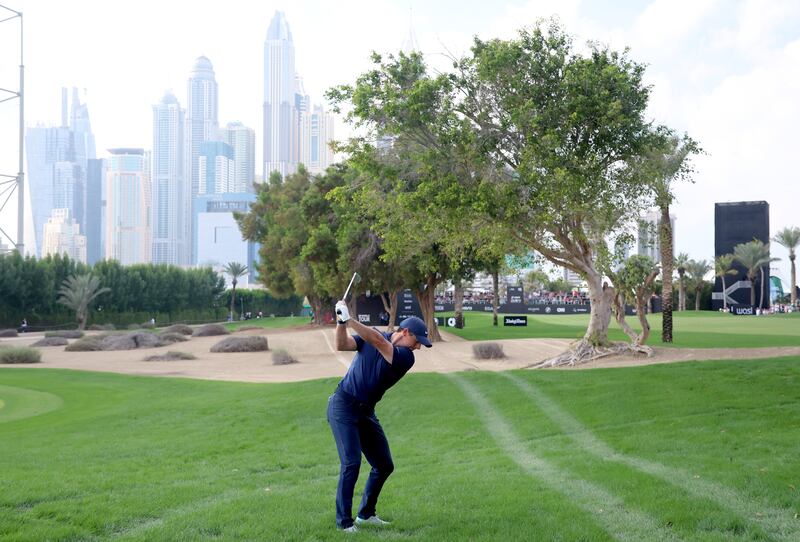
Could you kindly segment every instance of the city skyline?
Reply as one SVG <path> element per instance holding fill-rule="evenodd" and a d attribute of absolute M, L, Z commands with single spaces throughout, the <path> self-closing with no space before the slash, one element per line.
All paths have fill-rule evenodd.
<path fill-rule="evenodd" d="M 26 14 L 26 118 L 29 126 L 58 119 L 58 90 L 62 86 L 85 88 L 99 149 L 149 145 L 148 109 L 169 88 L 179 91 L 185 86 L 187 66 L 201 54 L 212 60 L 220 86 L 220 118 L 255 128 L 257 141 L 261 136 L 263 108 L 263 47 L 268 25 L 276 10 L 286 11 L 296 49 L 296 68 L 313 103 L 321 103 L 325 89 L 350 82 L 369 67 L 370 51 L 397 52 L 412 31 L 426 60 L 437 69 L 447 69 L 447 55 L 459 56 L 468 50 L 472 36 L 511 38 L 517 29 L 539 18 L 557 14 L 578 44 L 593 38 L 619 49 L 630 47 L 630 57 L 648 65 L 644 80 L 653 87 L 648 116 L 698 140 L 707 153 L 696 159 L 695 183 L 679 185 L 673 212 L 677 217 L 676 248 L 699 260 L 713 256 L 713 203 L 721 201 L 770 201 L 772 235 L 781 227 L 799 225 L 791 192 L 797 177 L 792 164 L 794 129 L 800 110 L 795 98 L 800 87 L 800 5 L 789 1 L 666 1 L 606 3 L 569 0 L 562 2 L 506 2 L 495 7 L 473 2 L 414 6 L 401 2 L 346 2 L 332 6 L 319 2 L 302 2 L 287 6 L 231 1 L 222 11 L 203 1 L 190 11 L 174 5 L 145 1 L 130 14 L 125 28 L 101 24 L 113 16 L 114 6 L 94 2 L 68 6 L 46 1 L 15 6 Z M 16 173 L 14 131 L 1 135 L 0 169 Z M 146 26 L 153 35 L 174 35 L 168 46 L 147 44 L 133 35 Z M 773 246 L 780 277 L 788 281 L 788 259 L 784 248 Z M 15 232 L 15 213 L 6 208 L 0 221 L 5 230 Z M 14 88 L 15 62 L 8 62 L 10 69 L 0 68 L 0 75 L 11 75 L 7 87 Z M 15 115 L 0 109 L 0 119 L 13 128 Z M 350 128 L 337 121 L 337 138 L 346 137 Z M 260 162 L 263 140 L 256 142 L 256 165 Z M 59 48 L 43 47 L 47 43 L 59 43 Z M 158 20 L 149 15 L 158 7 Z"/>

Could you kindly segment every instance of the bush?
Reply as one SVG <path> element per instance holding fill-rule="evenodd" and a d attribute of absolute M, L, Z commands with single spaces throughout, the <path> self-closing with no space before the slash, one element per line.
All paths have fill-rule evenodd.
<path fill-rule="evenodd" d="M 104 337 L 101 344 L 102 350 L 107 351 L 130 350 L 140 348 L 150 348 L 164 346 L 168 344 L 158 336 L 148 332 L 140 331 L 123 335 L 111 335 Z"/>
<path fill-rule="evenodd" d="M 73 352 L 94 351 L 98 351 L 102 350 L 102 343 L 105 337 L 104 335 L 88 335 L 68 345 L 65 349 L 65 351 Z"/>
<path fill-rule="evenodd" d="M 16 329 L 0 329 L 0 337 L 17 337 L 18 333 Z"/>
<path fill-rule="evenodd" d="M 39 363 L 41 360 L 41 353 L 36 349 L 28 347 L 5 347 L 0 350 L 0 363 L 5 364 L 22 364 Z"/>
<path fill-rule="evenodd" d="M 298 363 L 298 360 L 291 355 L 286 349 L 281 348 L 273 351 L 272 356 L 273 365 L 282 365 Z"/>
<path fill-rule="evenodd" d="M 55 330 L 45 332 L 44 337 L 48 338 L 51 337 L 57 337 L 71 339 L 76 339 L 80 338 L 84 336 L 84 332 L 80 330 Z"/>
<path fill-rule="evenodd" d="M 50 337 L 46 336 L 45 337 L 34 343 L 30 346 L 36 347 L 59 346 L 64 346 L 70 343 L 69 342 L 66 337 L 54 336 Z"/>
<path fill-rule="evenodd" d="M 265 351 L 269 350 L 268 346 L 268 342 L 266 338 L 262 336 L 251 336 L 247 337 L 229 337 L 215 344 L 209 351 L 219 353 L 248 352 Z"/>
<path fill-rule="evenodd" d="M 488 359 L 501 359 L 506 357 L 502 345 L 498 343 L 490 342 L 486 343 L 473 344 L 473 355 L 475 359 L 483 360 Z"/>
<path fill-rule="evenodd" d="M 193 331 L 193 335 L 201 337 L 206 336 L 211 336 L 226 335 L 230 334 L 227 328 L 220 324 L 208 324 L 202 326 L 198 328 Z"/>
<path fill-rule="evenodd" d="M 155 324 L 148 321 L 141 324 L 141 328 L 146 329 L 153 329 L 157 326 Z"/>
<path fill-rule="evenodd" d="M 166 353 L 158 355 L 154 355 L 144 358 L 144 361 L 162 361 L 185 360 L 189 360 L 198 359 L 193 354 L 185 352 L 175 351 L 167 351 Z"/>
<path fill-rule="evenodd" d="M 127 329 L 130 330 L 137 330 L 142 329 L 142 325 L 137 323 L 130 323 L 132 324 L 128 324 Z"/>
<path fill-rule="evenodd" d="M 159 339 L 166 343 L 186 342 L 190 338 L 183 334 L 175 332 L 163 332 L 158 335 Z"/>
<path fill-rule="evenodd" d="M 89 326 L 89 330 L 106 331 L 111 331 L 116 330 L 116 326 L 112 323 L 108 323 L 106 324 L 93 324 Z"/>
<path fill-rule="evenodd" d="M 176 333 L 186 335 L 192 335 L 194 330 L 189 325 L 183 324 L 174 324 L 167 327 L 162 331 L 162 335 L 166 333 Z"/>

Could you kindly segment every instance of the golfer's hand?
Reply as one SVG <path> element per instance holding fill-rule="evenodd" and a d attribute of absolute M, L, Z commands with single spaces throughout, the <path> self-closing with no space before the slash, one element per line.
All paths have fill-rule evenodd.
<path fill-rule="evenodd" d="M 337 316 L 339 323 L 346 323 L 350 318 L 349 311 L 346 303 L 342 299 L 336 303 L 335 308 L 335 312 Z"/>

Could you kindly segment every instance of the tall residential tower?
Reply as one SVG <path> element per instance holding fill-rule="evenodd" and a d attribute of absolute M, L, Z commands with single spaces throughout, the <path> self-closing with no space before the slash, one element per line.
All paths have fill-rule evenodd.
<path fill-rule="evenodd" d="M 284 176 L 295 171 L 297 167 L 298 153 L 296 148 L 298 116 L 295 92 L 295 53 L 291 33 L 283 12 L 276 12 L 269 26 L 264 46 L 263 124 L 264 128 L 263 155 L 263 180 L 267 180 L 272 172 L 276 171 Z"/>

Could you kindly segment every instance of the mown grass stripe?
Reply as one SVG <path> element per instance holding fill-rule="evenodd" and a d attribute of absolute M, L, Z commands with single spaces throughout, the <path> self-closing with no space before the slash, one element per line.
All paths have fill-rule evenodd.
<path fill-rule="evenodd" d="M 457 373 L 446 375 L 454 380 L 473 404 L 491 435 L 506 454 L 528 474 L 541 480 L 554 490 L 563 494 L 589 513 L 591 517 L 604 527 L 610 536 L 620 541 L 672 541 L 681 539 L 677 534 L 669 530 L 648 515 L 640 511 L 629 509 L 621 499 L 603 488 L 585 480 L 575 478 L 532 453 L 506 420 L 481 393 L 478 389 Z"/>
<path fill-rule="evenodd" d="M 800 522 L 793 517 L 794 512 L 775 508 L 765 503 L 756 503 L 728 487 L 702 478 L 695 478 L 695 474 L 679 468 L 669 466 L 650 460 L 618 452 L 596 436 L 579 421 L 564 410 L 535 385 L 517 376 L 504 371 L 500 375 L 510 380 L 535 402 L 539 410 L 564 430 L 564 434 L 584 450 L 604 460 L 620 463 L 660 479 L 682 489 L 695 497 L 706 498 L 761 527 L 772 536 L 780 540 L 800 541 Z"/>

